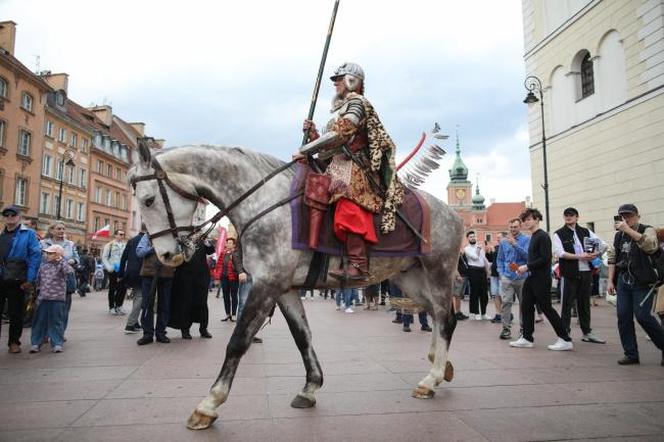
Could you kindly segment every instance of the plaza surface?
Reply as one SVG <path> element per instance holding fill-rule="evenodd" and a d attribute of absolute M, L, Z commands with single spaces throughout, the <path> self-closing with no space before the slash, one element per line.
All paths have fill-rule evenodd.
<path fill-rule="evenodd" d="M 501 327 L 488 321 L 465 321 L 458 324 L 450 354 L 456 370 L 454 380 L 441 386 L 432 400 L 411 399 L 411 390 L 430 368 L 426 358 L 430 334 L 420 331 L 416 322 L 411 333 L 403 333 L 399 325 L 392 324 L 393 312 L 356 310 L 355 315 L 335 311 L 334 302 L 317 297 L 305 302 L 316 350 L 325 374 L 325 384 L 317 395 L 318 404 L 312 409 L 292 409 L 289 402 L 304 384 L 304 367 L 281 313 L 260 333 L 265 343 L 253 345 L 242 360 L 228 401 L 219 408 L 220 417 L 210 429 L 196 433 L 186 429 L 185 423 L 192 410 L 206 394 L 222 364 L 225 347 L 234 324 L 221 321 L 223 305 L 210 294 L 210 340 L 200 339 L 194 324 L 191 341 L 181 341 L 179 332 L 169 329 L 171 344 L 135 345 L 139 335 L 123 335 L 125 317 L 110 316 L 106 309 L 106 293 L 95 293 L 83 299 L 75 296 L 65 353 L 54 354 L 45 349 L 40 354 L 28 354 L 30 330 L 24 330 L 22 355 L 0 354 L 0 441 L 54 440 L 59 441 L 327 441 L 570 440 L 595 439 L 652 441 L 664 439 L 664 367 L 659 366 L 661 355 L 638 328 L 641 366 L 619 367 L 615 361 L 623 356 L 616 330 L 615 307 L 603 304 L 592 309 L 594 331 L 609 341 L 606 345 L 582 343 L 578 326 L 573 324 L 574 352 L 551 352 L 545 347 L 555 340 L 549 324 L 536 324 L 535 349 L 515 349 L 497 338 Z M 8 326 L 3 324 L 3 346 Z"/>

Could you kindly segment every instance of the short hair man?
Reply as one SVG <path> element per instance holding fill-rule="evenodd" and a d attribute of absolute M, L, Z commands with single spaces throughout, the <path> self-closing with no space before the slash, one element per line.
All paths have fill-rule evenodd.
<path fill-rule="evenodd" d="M 502 330 L 499 336 L 502 339 L 509 339 L 512 337 L 511 332 L 512 306 L 517 298 L 520 304 L 522 301 L 522 292 L 526 274 L 517 272 L 518 266 L 527 265 L 530 237 L 521 233 L 522 224 L 520 218 L 515 218 L 509 221 L 509 234 L 504 237 L 500 244 L 497 259 L 497 269 L 500 279 L 500 295 L 502 299 L 501 314 Z M 521 318 L 519 322 L 521 326 L 523 322 Z"/>
<path fill-rule="evenodd" d="M 533 341 L 535 304 L 538 304 L 556 332 L 558 339 L 554 344 L 548 346 L 549 350 L 559 351 L 572 350 L 573 346 L 571 339 L 562 324 L 560 317 L 551 304 L 551 287 L 552 283 L 551 266 L 552 257 L 551 240 L 548 234 L 539 227 L 543 215 L 537 209 L 529 208 L 524 211 L 520 217 L 525 227 L 531 234 L 527 264 L 520 266 L 516 271 L 521 274 L 529 273 L 523 285 L 522 300 L 523 335 L 516 341 L 510 342 L 511 347 L 524 348 L 530 348 L 534 346 Z"/>
<path fill-rule="evenodd" d="M 607 342 L 593 334 L 590 324 L 591 318 L 590 301 L 592 286 L 592 261 L 606 251 L 607 245 L 590 230 L 578 225 L 579 213 L 574 207 L 568 207 L 563 211 L 564 225 L 554 233 L 553 238 L 554 253 L 559 263 L 562 307 L 561 314 L 561 321 L 569 334 L 571 330 L 571 310 L 574 304 L 577 304 L 579 322 L 583 335 L 582 341 L 603 344 Z"/>
<path fill-rule="evenodd" d="M 483 320 L 481 319 L 491 320 L 486 314 L 486 309 L 488 302 L 487 279 L 490 269 L 490 265 L 485 255 L 485 251 L 477 242 L 475 231 L 469 231 L 466 235 L 468 243 L 463 250 L 468 266 L 468 277 L 470 285 L 470 299 L 469 303 L 470 319 Z"/>
<path fill-rule="evenodd" d="M 20 341 L 23 327 L 24 299 L 24 291 L 33 289 L 34 284 L 41 261 L 41 247 L 35 231 L 21 224 L 21 212 L 19 207 L 13 205 L 4 208 L 1 213 L 4 227 L 0 232 L 0 313 L 4 310 L 5 301 L 7 301 L 10 320 L 8 345 L 10 353 L 21 353 Z"/>
<path fill-rule="evenodd" d="M 662 363 L 664 367 L 664 330 L 651 313 L 653 296 L 648 296 L 657 278 L 649 258 L 657 253 L 662 253 L 658 248 L 657 234 L 653 227 L 640 223 L 640 217 L 637 207 L 632 204 L 622 204 L 618 210 L 620 219 L 615 221 L 616 232 L 613 244 L 609 251 L 609 259 L 608 292 L 612 294 L 617 291 L 617 307 L 618 329 L 625 356 L 617 363 L 621 365 L 639 364 L 639 356 L 634 324 L 634 316 L 653 342 L 662 353 Z"/>

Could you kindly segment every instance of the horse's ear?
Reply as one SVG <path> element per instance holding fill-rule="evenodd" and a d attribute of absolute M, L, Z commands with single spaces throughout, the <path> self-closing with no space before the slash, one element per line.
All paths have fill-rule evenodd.
<path fill-rule="evenodd" d="M 140 161 L 145 165 L 149 165 L 151 161 L 151 153 L 148 145 L 149 137 L 143 137 L 138 139 L 138 152 Z"/>

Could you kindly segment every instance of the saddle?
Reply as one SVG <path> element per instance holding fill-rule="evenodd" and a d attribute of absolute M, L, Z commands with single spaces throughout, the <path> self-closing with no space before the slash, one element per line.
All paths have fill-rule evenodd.
<path fill-rule="evenodd" d="M 381 214 L 375 214 L 373 220 L 378 239 L 378 243 L 371 246 L 369 250 L 369 257 L 415 257 L 430 253 L 431 249 L 430 240 L 430 208 L 422 196 L 416 191 L 407 189 L 403 204 L 399 208 L 402 213 L 427 241 L 426 243 L 419 240 L 413 232 L 397 217 L 395 230 L 384 235 L 380 230 Z M 304 196 L 291 200 L 292 240 L 292 248 L 298 250 L 311 250 L 308 246 L 309 224 L 309 210 L 310 199 L 305 205 Z M 336 256 L 342 256 L 344 251 L 343 245 L 335 236 L 333 230 L 333 220 L 334 210 L 327 210 L 324 214 L 323 222 L 320 230 L 319 245 L 314 251 Z M 306 179 L 309 169 L 306 165 L 298 164 L 295 175 L 291 184 L 291 195 L 295 195 L 304 190 Z"/>

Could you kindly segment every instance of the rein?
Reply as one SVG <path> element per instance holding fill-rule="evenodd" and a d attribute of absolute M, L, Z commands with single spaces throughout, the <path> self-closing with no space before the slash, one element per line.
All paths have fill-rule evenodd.
<path fill-rule="evenodd" d="M 202 234 L 197 238 L 196 242 L 204 241 L 214 228 L 215 224 L 256 191 L 274 177 L 294 165 L 299 160 L 293 160 L 277 168 L 241 195 L 225 208 L 203 223 L 197 226 L 177 226 L 175 222 L 170 201 L 166 189 L 166 185 L 184 198 L 198 202 L 205 202 L 203 198 L 187 191 L 175 184 L 168 176 L 155 157 L 151 157 L 151 165 L 155 171 L 153 174 L 130 178 L 130 182 L 135 191 L 136 182 L 156 180 L 158 184 L 161 196 L 165 205 L 170 228 L 149 235 L 151 239 L 160 237 L 169 234 L 179 243 L 191 241 L 192 237 L 202 231 L 208 226 Z M 250 220 L 249 224 L 243 229 L 242 234 L 249 225 L 272 210 L 290 201 L 299 195 L 282 200 L 263 211 Z M 191 232 L 184 238 L 180 238 L 178 232 Z"/>

